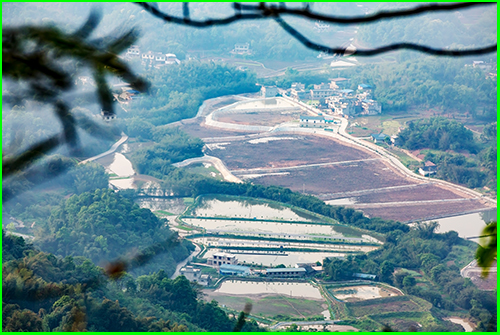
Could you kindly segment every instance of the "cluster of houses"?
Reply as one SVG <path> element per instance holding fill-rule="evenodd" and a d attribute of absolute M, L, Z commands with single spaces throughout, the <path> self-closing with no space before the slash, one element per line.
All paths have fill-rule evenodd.
<path fill-rule="evenodd" d="M 159 68 L 163 66 L 175 64 L 180 64 L 180 62 L 177 58 L 175 54 L 169 53 L 165 54 L 161 52 L 156 52 L 152 51 L 142 52 L 141 51 L 138 45 L 131 45 L 127 50 L 125 57 L 130 59 L 139 58 L 142 60 L 143 65 L 152 67 Z"/>
<path fill-rule="evenodd" d="M 349 83 L 349 79 L 343 78 L 336 78 L 327 83 L 322 83 L 318 85 L 313 85 L 313 89 L 306 90 L 305 85 L 301 83 L 292 83 L 291 88 L 286 91 L 286 94 L 298 101 L 304 101 L 315 100 L 319 102 L 318 106 L 324 113 L 337 115 L 348 118 L 359 115 L 376 115 L 381 113 L 381 105 L 373 99 L 372 86 L 364 84 L 359 84 L 356 90 L 347 89 Z M 278 90 L 276 86 L 263 86 L 261 89 L 261 96 L 265 98 L 276 96 L 278 94 Z"/>
<path fill-rule="evenodd" d="M 239 265 L 236 256 L 228 253 L 218 252 L 207 259 L 207 265 L 217 269 L 219 274 L 227 276 L 239 276 L 243 277 L 252 276 L 263 276 L 269 278 L 303 278 L 317 273 L 322 271 L 322 267 L 314 264 L 303 263 L 297 264 L 292 268 L 268 268 L 264 270 L 257 270 L 243 265 Z M 212 278 L 210 275 L 201 273 L 201 269 L 190 266 L 186 266 L 179 271 L 189 280 L 194 281 L 205 286 L 212 284 Z"/>

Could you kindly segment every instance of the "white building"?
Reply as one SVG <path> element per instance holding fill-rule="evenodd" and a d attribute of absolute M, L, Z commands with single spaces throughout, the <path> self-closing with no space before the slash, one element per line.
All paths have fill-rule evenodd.
<path fill-rule="evenodd" d="M 139 57 L 140 55 L 140 50 L 138 45 L 132 45 L 127 49 L 126 56 L 131 57 Z"/>
<path fill-rule="evenodd" d="M 361 114 L 366 115 L 376 115 L 381 113 L 381 106 L 376 101 L 369 99 L 362 101 L 362 110 Z"/>
<path fill-rule="evenodd" d="M 238 261 L 235 255 L 230 254 L 220 252 L 222 253 L 214 253 L 211 257 L 207 259 L 207 263 L 208 265 L 212 265 L 219 266 L 224 264 L 231 265 L 237 265 Z"/>
<path fill-rule="evenodd" d="M 249 47 L 250 46 L 249 43 L 238 43 L 240 44 L 235 44 L 235 46 L 233 50 L 232 49 L 232 53 L 239 54 L 244 54 L 249 53 L 250 50 Z"/>
<path fill-rule="evenodd" d="M 186 266 L 180 270 L 180 273 L 186 277 L 189 281 L 198 281 L 200 278 L 201 274 L 201 270 L 196 268 L 194 268 L 191 266 Z"/>

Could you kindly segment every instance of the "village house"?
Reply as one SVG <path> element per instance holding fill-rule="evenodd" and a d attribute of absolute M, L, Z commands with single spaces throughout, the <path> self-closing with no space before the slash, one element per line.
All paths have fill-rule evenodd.
<path fill-rule="evenodd" d="M 231 53 L 236 54 L 245 54 L 250 53 L 250 51 L 249 47 L 250 47 L 249 43 L 239 43 L 235 44 L 234 48 L 231 52 Z"/>
<path fill-rule="evenodd" d="M 389 136 L 383 133 L 379 133 L 381 134 L 371 134 L 370 137 L 373 141 L 374 143 L 381 142 L 385 142 L 386 138 L 389 137 Z"/>
<path fill-rule="evenodd" d="M 349 79 L 338 77 L 340 78 L 337 78 L 331 79 L 330 84 L 330 88 L 333 89 L 344 89 L 348 86 L 349 82 Z"/>
<path fill-rule="evenodd" d="M 276 86 L 262 86 L 260 91 L 261 95 L 263 98 L 274 97 L 278 94 L 278 90 Z"/>
<path fill-rule="evenodd" d="M 300 118 L 300 126 L 303 127 L 323 127 L 334 122 L 330 119 L 325 119 L 325 117 L 323 116 L 315 116 L 301 115 Z"/>
<path fill-rule="evenodd" d="M 236 265 L 238 262 L 235 256 L 231 254 L 225 253 L 214 253 L 211 257 L 207 259 L 207 264 L 209 265 L 213 265 L 218 266 L 226 264 L 232 265 Z"/>
<path fill-rule="evenodd" d="M 314 26 L 314 30 L 318 32 L 327 32 L 329 31 L 331 26 L 328 24 L 322 21 L 319 20 L 315 22 Z"/>
<path fill-rule="evenodd" d="M 429 161 L 426 161 L 423 167 L 419 168 L 419 174 L 426 176 L 434 174 L 437 172 L 437 166 L 433 163 Z"/>
<path fill-rule="evenodd" d="M 333 113 L 340 115 L 347 116 L 353 116 L 356 112 L 356 102 L 354 98 L 339 95 L 337 96 L 332 96 L 327 99 L 327 106 L 331 109 Z"/>
<path fill-rule="evenodd" d="M 300 90 L 305 90 L 305 84 L 295 82 L 291 84 L 291 89 Z"/>
<path fill-rule="evenodd" d="M 198 281 L 200 278 L 201 274 L 201 270 L 193 267 L 194 266 L 186 266 L 180 270 L 181 275 L 183 275 L 190 281 Z"/>
<path fill-rule="evenodd" d="M 136 58 L 140 57 L 140 50 L 138 45 L 132 45 L 127 49 L 126 56 L 127 56 L 131 58 Z"/>
<path fill-rule="evenodd" d="M 369 99 L 362 101 L 362 110 L 361 114 L 364 115 L 376 115 L 381 113 L 381 106 L 376 101 Z"/>
<path fill-rule="evenodd" d="M 359 85 L 358 86 L 358 90 L 363 91 L 372 90 L 372 86 L 365 84 L 361 84 Z"/>
<path fill-rule="evenodd" d="M 311 99 L 313 100 L 317 100 L 331 96 L 334 94 L 334 90 L 330 88 L 329 84 L 322 83 L 318 85 L 314 85 L 314 89 L 310 90 Z"/>
<path fill-rule="evenodd" d="M 167 53 L 169 54 L 165 54 L 165 63 L 166 65 L 175 64 L 180 64 L 180 60 L 176 57 L 176 55 L 172 53 Z"/>

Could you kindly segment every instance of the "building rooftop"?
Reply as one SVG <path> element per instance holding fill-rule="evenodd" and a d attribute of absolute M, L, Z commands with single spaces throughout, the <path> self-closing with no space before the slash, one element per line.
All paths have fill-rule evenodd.
<path fill-rule="evenodd" d="M 301 121 L 302 119 L 315 120 L 322 120 L 326 119 L 322 116 L 300 116 Z"/>
<path fill-rule="evenodd" d="M 267 273 L 284 272 L 305 272 L 307 271 L 303 268 L 299 267 L 300 268 L 268 268 L 266 269 Z"/>
<path fill-rule="evenodd" d="M 234 258 L 235 256 L 235 255 L 227 253 L 221 252 L 216 252 L 218 253 L 214 253 L 213 256 L 225 257 L 230 258 Z"/>
<path fill-rule="evenodd" d="M 242 271 L 249 271 L 250 268 L 246 266 L 237 265 L 223 264 L 218 268 L 221 270 L 225 270 Z"/>

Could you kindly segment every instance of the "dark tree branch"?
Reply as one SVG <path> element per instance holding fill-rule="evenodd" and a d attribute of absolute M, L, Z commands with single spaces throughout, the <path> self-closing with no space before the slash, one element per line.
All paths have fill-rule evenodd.
<path fill-rule="evenodd" d="M 420 6 L 410 9 L 387 11 L 381 11 L 372 15 L 368 15 L 355 17 L 350 17 L 332 16 L 311 12 L 309 7 L 307 6 L 303 9 L 296 9 L 286 8 L 280 4 L 277 7 L 275 4 L 271 4 L 263 9 L 259 6 L 254 5 L 240 4 L 240 8 L 243 10 L 254 11 L 265 11 L 263 15 L 268 16 L 281 15 L 283 14 L 302 17 L 317 20 L 343 25 L 356 24 L 365 24 L 388 19 L 405 18 L 431 12 L 451 11 L 455 10 L 496 4 L 496 2 L 466 2 L 468 3 L 445 4 L 433 4 Z"/>
<path fill-rule="evenodd" d="M 485 54 L 495 52 L 498 46 L 494 45 L 483 48 L 464 50 L 454 50 L 438 49 L 411 43 L 396 43 L 393 44 L 373 49 L 363 50 L 358 49 L 349 53 L 350 55 L 365 56 L 373 56 L 391 51 L 403 49 L 418 51 L 429 54 L 439 56 L 451 56 L 456 57 Z M 275 20 L 283 29 L 309 49 L 320 51 L 330 54 L 336 54 L 343 55 L 347 52 L 345 48 L 332 48 L 312 42 L 289 25 L 279 17 L 276 17 Z"/>
<path fill-rule="evenodd" d="M 222 25 L 227 25 L 240 20 L 250 20 L 272 18 L 276 20 L 284 30 L 308 48 L 331 54 L 344 54 L 346 49 L 328 47 L 313 42 L 282 20 L 281 15 L 290 15 L 339 24 L 364 24 L 389 19 L 410 17 L 424 13 L 447 11 L 496 4 L 495 2 L 460 3 L 443 5 L 437 4 L 424 5 L 411 9 L 388 11 L 381 11 L 372 15 L 359 17 L 344 17 L 330 16 L 311 12 L 308 4 L 302 9 L 290 9 L 281 3 L 277 5 L 261 2 L 257 5 L 242 4 L 237 2 L 232 3 L 236 13 L 232 16 L 221 19 L 193 20 L 189 19 L 189 11 L 186 3 L 184 3 L 184 18 L 175 17 L 161 11 L 156 7 L 144 2 L 138 2 L 137 4 L 153 15 L 167 22 L 199 28 L 204 28 Z M 413 43 L 401 42 L 374 49 L 362 50 L 356 50 L 351 54 L 359 56 L 372 56 L 396 50 L 413 50 L 437 56 L 448 56 L 455 57 L 485 54 L 495 52 L 497 48 L 496 44 L 481 48 L 462 50 L 454 50 L 438 49 Z M 252 13 L 241 13 L 242 10 L 248 11 Z"/>

